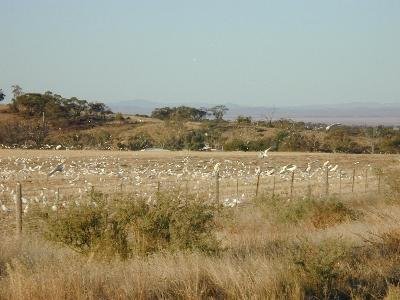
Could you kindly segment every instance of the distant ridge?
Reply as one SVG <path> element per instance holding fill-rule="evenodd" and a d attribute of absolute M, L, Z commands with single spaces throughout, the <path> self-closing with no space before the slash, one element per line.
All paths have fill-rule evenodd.
<path fill-rule="evenodd" d="M 331 122 L 339 122 L 350 125 L 375 125 L 400 126 L 400 100 L 399 103 L 385 103 L 383 104 L 367 102 L 355 102 L 335 104 L 324 104 L 293 106 L 273 106 L 269 105 L 261 106 L 248 106 L 229 103 L 225 104 L 229 109 L 225 117 L 227 119 L 234 119 L 240 115 L 250 116 L 255 120 L 259 120 L 264 119 L 268 116 L 272 116 L 273 119 L 288 118 L 299 121 L 328 123 Z M 200 103 L 168 102 L 141 100 L 133 100 L 129 101 L 110 101 L 106 103 L 115 111 L 130 114 L 150 114 L 155 108 L 167 106 L 174 106 L 185 105 L 195 107 L 212 107 L 214 104 Z"/>

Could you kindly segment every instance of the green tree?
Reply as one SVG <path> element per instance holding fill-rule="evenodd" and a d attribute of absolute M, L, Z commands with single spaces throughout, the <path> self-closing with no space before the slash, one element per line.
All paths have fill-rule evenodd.
<path fill-rule="evenodd" d="M 187 121 L 200 121 L 204 119 L 208 112 L 203 109 L 199 109 L 191 107 L 183 106 L 174 107 L 173 108 L 169 107 L 157 108 L 152 111 L 151 117 L 163 120 Z"/>
<path fill-rule="evenodd" d="M 5 95 L 2 89 L 0 89 L 0 101 L 3 101 L 5 99 Z"/>
<path fill-rule="evenodd" d="M 18 85 L 13 85 L 12 86 L 11 85 L 12 91 L 14 98 L 15 99 L 23 94 L 23 92 L 22 88 Z"/>
<path fill-rule="evenodd" d="M 224 105 L 218 105 L 213 107 L 208 110 L 215 118 L 217 120 L 222 120 L 223 118 L 223 117 L 229 109 Z"/>

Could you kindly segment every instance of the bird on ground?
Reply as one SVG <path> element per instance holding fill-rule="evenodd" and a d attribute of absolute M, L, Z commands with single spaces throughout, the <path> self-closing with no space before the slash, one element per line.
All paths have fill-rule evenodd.
<path fill-rule="evenodd" d="M 326 168 L 330 162 L 329 160 L 325 162 L 324 161 L 323 167 Z"/>
<path fill-rule="evenodd" d="M 338 166 L 337 164 L 329 170 L 332 172 L 333 172 L 337 170 Z"/>
<path fill-rule="evenodd" d="M 268 170 L 266 174 L 268 175 L 266 176 L 270 176 L 274 174 L 275 170 L 276 169 L 270 169 L 272 170 Z"/>
<path fill-rule="evenodd" d="M 325 128 L 327 132 L 328 131 L 332 128 L 332 127 L 341 125 L 341 123 L 334 123 L 329 125 Z"/>
<path fill-rule="evenodd" d="M 57 172 L 62 172 L 64 169 L 64 164 L 63 163 L 59 164 L 47 175 L 50 176 Z"/>
<path fill-rule="evenodd" d="M 216 174 L 220 171 L 220 167 L 221 163 L 219 163 L 219 162 L 215 164 L 214 169 L 214 174 Z"/>
<path fill-rule="evenodd" d="M 279 174 L 283 174 L 286 170 L 287 169 L 287 165 L 283 166 L 279 172 Z"/>
<path fill-rule="evenodd" d="M 271 149 L 273 147 L 270 147 L 264 151 L 261 151 L 259 154 L 259 158 L 264 159 L 262 158 L 268 157 L 268 153 Z"/>

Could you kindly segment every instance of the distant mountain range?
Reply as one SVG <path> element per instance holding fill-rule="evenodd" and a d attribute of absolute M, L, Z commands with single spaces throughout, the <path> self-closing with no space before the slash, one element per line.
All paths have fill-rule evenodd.
<path fill-rule="evenodd" d="M 352 125 L 375 125 L 400 126 L 400 100 L 399 103 L 387 103 L 383 104 L 375 103 L 366 103 L 358 102 L 334 104 L 323 104 L 295 106 L 248 106 L 229 103 L 225 104 L 229 109 L 225 117 L 227 119 L 235 119 L 238 115 L 250 116 L 255 120 L 266 119 L 267 116 L 274 119 L 287 118 L 300 121 L 311 122 L 320 122 L 324 123 L 337 122 Z M 160 102 L 144 100 L 132 100 L 130 101 L 111 101 L 107 102 L 113 111 L 128 114 L 149 114 L 156 108 L 168 106 L 174 106 L 185 105 L 199 108 L 202 107 L 210 107 L 214 106 L 213 104 L 201 103 L 188 103 Z"/>

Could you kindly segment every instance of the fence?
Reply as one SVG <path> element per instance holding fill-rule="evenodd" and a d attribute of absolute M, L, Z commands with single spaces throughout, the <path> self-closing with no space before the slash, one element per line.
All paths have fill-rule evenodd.
<path fill-rule="evenodd" d="M 175 190 L 178 197 L 192 195 L 200 197 L 206 201 L 216 201 L 227 206 L 235 206 L 241 203 L 245 203 L 257 196 L 280 197 L 284 198 L 307 197 L 325 197 L 331 195 L 347 195 L 371 192 L 380 193 L 387 187 L 382 182 L 380 173 L 374 174 L 367 169 L 363 170 L 354 169 L 346 173 L 341 171 L 331 174 L 327 169 L 314 177 L 306 176 L 304 172 L 291 172 L 280 175 L 269 175 L 260 173 L 242 177 L 222 177 L 217 173 L 204 178 L 168 180 L 164 179 L 139 182 L 132 179 L 101 179 L 95 184 L 91 183 L 84 179 L 74 182 L 62 179 L 52 180 L 44 180 L 1 183 L 3 190 L 1 195 L 0 232 L 8 232 L 14 228 L 16 234 L 20 235 L 24 226 L 24 216 L 29 208 L 29 204 L 35 202 L 51 206 L 55 210 L 62 209 L 63 205 L 71 201 L 81 201 L 95 192 L 112 193 L 127 193 L 150 198 L 161 192 Z M 37 220 L 30 220 L 32 227 Z M 15 222 L 11 221 L 15 215 Z"/>

